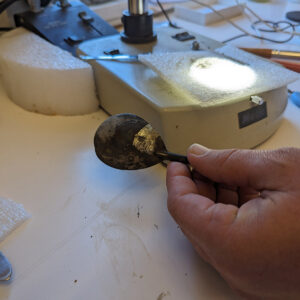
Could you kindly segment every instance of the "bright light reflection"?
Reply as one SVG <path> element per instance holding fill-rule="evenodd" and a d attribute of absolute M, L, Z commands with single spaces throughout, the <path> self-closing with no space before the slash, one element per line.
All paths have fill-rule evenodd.
<path fill-rule="evenodd" d="M 256 77 L 255 73 L 249 66 L 240 64 L 229 60 L 216 57 L 207 57 L 205 58 L 201 58 L 195 61 L 191 66 L 189 74 L 193 79 L 206 86 L 210 88 L 226 91 L 235 91 L 246 88 L 252 85 L 255 81 Z"/>

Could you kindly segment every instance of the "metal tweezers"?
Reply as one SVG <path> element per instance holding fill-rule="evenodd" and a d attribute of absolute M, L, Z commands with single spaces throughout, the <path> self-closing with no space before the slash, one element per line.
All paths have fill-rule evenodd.
<path fill-rule="evenodd" d="M 115 54 L 117 55 L 105 55 L 93 56 L 83 55 L 79 55 L 79 58 L 86 61 L 95 60 L 106 60 L 113 61 L 132 62 L 138 62 L 138 55 L 119 54 Z"/>

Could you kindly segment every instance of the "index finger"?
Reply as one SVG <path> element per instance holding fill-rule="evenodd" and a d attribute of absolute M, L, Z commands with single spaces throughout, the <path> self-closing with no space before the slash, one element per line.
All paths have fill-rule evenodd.
<path fill-rule="evenodd" d="M 218 231 L 222 231 L 221 227 L 232 223 L 236 216 L 238 208 L 232 205 L 227 205 L 219 203 L 215 203 L 210 199 L 199 194 L 197 187 L 191 177 L 191 175 L 187 166 L 180 163 L 173 162 L 169 164 L 167 171 L 168 206 L 169 212 L 180 226 L 186 229 L 190 232 L 198 235 L 200 234 L 204 239 L 204 233 L 207 237 L 208 231 L 214 234 Z M 207 229 L 213 228 L 212 231 Z"/>

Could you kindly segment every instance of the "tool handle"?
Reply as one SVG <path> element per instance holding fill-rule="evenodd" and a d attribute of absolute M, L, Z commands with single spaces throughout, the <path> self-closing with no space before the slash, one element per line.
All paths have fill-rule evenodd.
<path fill-rule="evenodd" d="M 187 157 L 187 156 L 182 155 L 174 153 L 168 152 L 156 152 L 155 154 L 159 157 L 163 159 L 164 160 L 175 161 L 180 162 L 185 164 L 189 164 Z"/>
<path fill-rule="evenodd" d="M 260 56 L 267 58 L 271 58 L 272 56 L 272 50 L 270 49 L 253 48 L 252 48 L 239 48 L 247 52 L 249 52 L 257 55 Z"/>
<path fill-rule="evenodd" d="M 282 59 L 270 59 L 273 61 L 280 64 L 286 68 L 293 71 L 300 73 L 300 63 L 290 61 Z"/>

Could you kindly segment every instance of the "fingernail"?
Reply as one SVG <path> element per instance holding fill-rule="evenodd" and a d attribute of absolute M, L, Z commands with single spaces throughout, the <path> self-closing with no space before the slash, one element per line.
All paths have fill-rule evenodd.
<path fill-rule="evenodd" d="M 199 144 L 193 144 L 189 147 L 188 152 L 191 154 L 198 155 L 202 155 L 208 151 L 209 151 L 209 149 Z"/>

